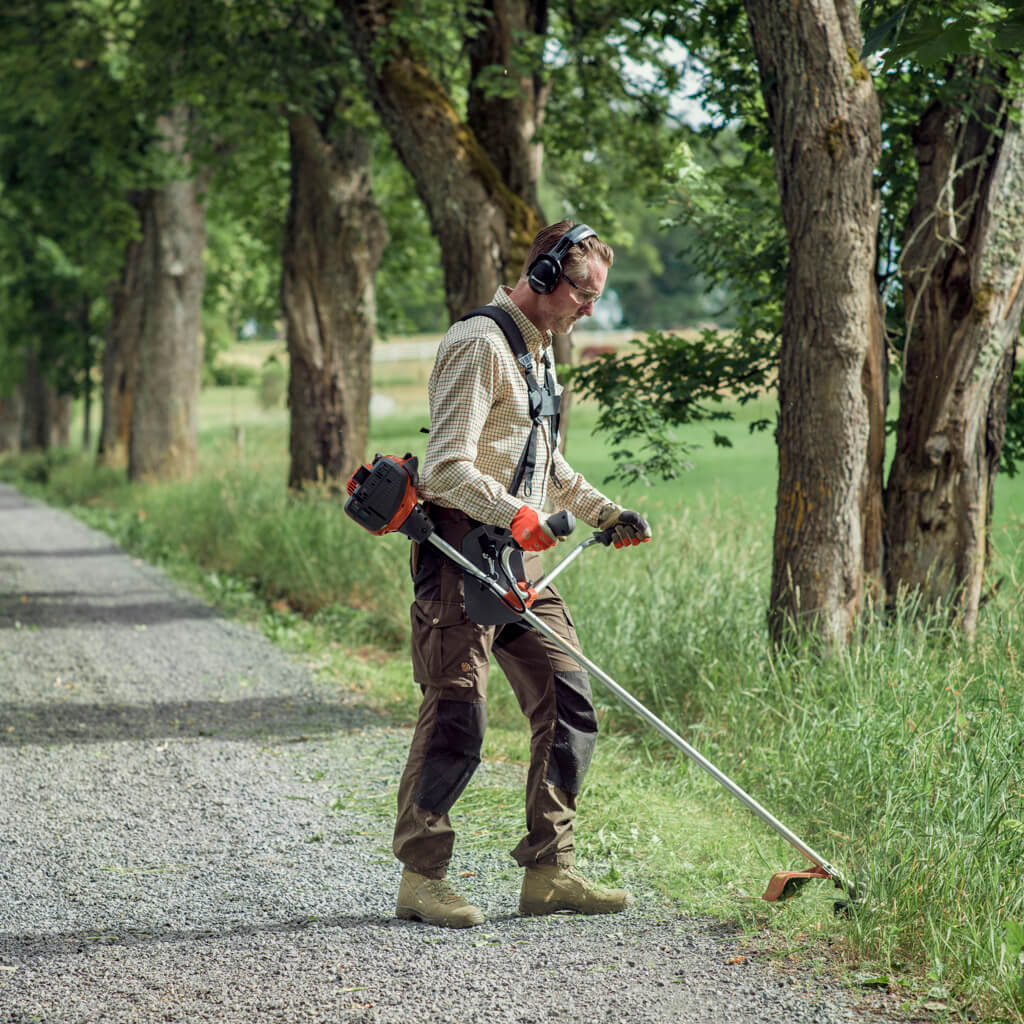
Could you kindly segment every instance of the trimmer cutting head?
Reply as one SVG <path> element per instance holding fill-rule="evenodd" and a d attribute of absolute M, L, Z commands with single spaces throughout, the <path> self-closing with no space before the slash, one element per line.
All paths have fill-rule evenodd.
<path fill-rule="evenodd" d="M 853 883 L 816 864 L 808 870 L 778 872 L 772 876 L 762 899 L 771 902 L 781 902 L 792 896 L 810 880 L 831 880 L 836 888 L 845 892 L 847 897 L 834 901 L 833 907 L 835 914 L 846 913 L 853 907 L 862 901 L 858 887 Z"/>

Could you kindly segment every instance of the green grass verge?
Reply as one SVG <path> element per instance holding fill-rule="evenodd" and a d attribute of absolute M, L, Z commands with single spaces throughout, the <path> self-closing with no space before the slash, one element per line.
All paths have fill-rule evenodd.
<path fill-rule="evenodd" d="M 734 449 L 704 449 L 694 472 L 649 490 L 607 490 L 652 514 L 657 541 L 630 552 L 593 548 L 560 579 L 587 654 L 828 859 L 864 884 L 867 899 L 848 916 L 832 916 L 833 889 L 815 883 L 786 904 L 769 905 L 757 899 L 773 871 L 803 866 L 800 856 L 678 752 L 597 688 L 603 736 L 581 799 L 580 859 L 599 873 L 653 886 L 687 910 L 733 921 L 776 951 L 845 958 L 871 980 L 903 988 L 908 1005 L 932 1005 L 977 1020 L 1024 1021 L 1024 673 L 1020 651 L 1024 557 L 1019 518 L 1021 479 L 999 482 L 993 575 L 1004 583 L 986 606 L 978 636 L 971 644 L 912 606 L 885 620 L 868 618 L 848 651 L 828 658 L 807 649 L 774 650 L 763 627 L 770 568 L 774 457 L 766 434 L 747 439 L 740 421 Z M 230 613 L 258 620 L 272 640 L 304 654 L 317 671 L 405 723 L 417 707 L 407 663 L 407 542 L 400 537 L 373 538 L 350 525 L 332 494 L 287 495 L 286 421 L 218 391 L 206 394 L 200 475 L 190 483 L 139 487 L 67 453 L 2 460 L 0 474 L 53 502 L 65 504 L 142 556 L 163 564 Z M 485 756 L 490 763 L 514 766 L 470 787 L 455 811 L 465 842 L 515 845 L 522 795 L 517 769 L 527 758 L 528 735 L 508 686 L 494 670 Z M 574 465 L 599 483 L 610 469 L 602 439 L 593 435 L 593 410 L 575 409 L 569 455 Z M 375 423 L 375 450 L 423 452 L 422 409 Z"/>

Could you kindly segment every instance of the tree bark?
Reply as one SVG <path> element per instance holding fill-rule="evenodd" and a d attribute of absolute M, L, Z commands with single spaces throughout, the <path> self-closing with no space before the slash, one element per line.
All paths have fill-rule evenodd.
<path fill-rule="evenodd" d="M 208 172 L 200 170 L 190 176 L 146 192 L 142 199 L 142 265 L 144 302 L 138 352 L 138 379 L 133 400 L 128 472 L 132 480 L 189 478 L 197 465 L 198 422 L 197 417 L 201 365 L 200 336 L 205 230 L 204 194 Z M 180 109 L 158 120 L 168 155 L 189 167 L 187 133 L 189 113 Z"/>
<path fill-rule="evenodd" d="M 34 349 L 26 353 L 24 373 L 20 383 L 20 407 L 21 411 L 19 451 L 45 451 L 53 447 L 67 447 L 70 441 L 71 397 L 58 394 L 56 386 L 43 374 L 40 357 Z"/>
<path fill-rule="evenodd" d="M 413 177 L 441 248 L 448 314 L 453 320 L 472 308 L 490 300 L 499 283 L 517 280 L 532 239 L 542 225 L 534 196 L 517 194 L 472 128 L 460 118 L 449 94 L 404 42 L 394 39 L 382 55 L 381 46 L 394 18 L 394 4 L 386 0 L 337 0 L 336 5 L 349 25 L 371 98 L 398 154 Z M 512 136 L 521 134 L 523 121 L 510 122 Z M 507 148 L 494 147 L 507 155 L 522 148 L 511 142 Z M 531 174 L 526 171 L 521 180 L 529 182 Z M 508 8 L 495 0 L 494 7 Z"/>
<path fill-rule="evenodd" d="M 283 252 L 282 297 L 290 359 L 289 402 L 291 425 L 289 487 L 297 488 L 310 481 L 346 479 L 364 459 L 368 443 L 372 345 L 376 331 L 375 276 L 387 238 L 386 228 L 371 191 L 371 146 L 361 132 L 346 123 L 318 123 L 312 116 L 294 116 L 289 125 L 291 160 L 291 196 Z"/>
<path fill-rule="evenodd" d="M 780 360 L 778 429 L 779 472 L 769 620 L 773 636 L 779 640 L 791 624 L 810 627 L 828 646 L 845 643 L 863 602 L 870 571 L 879 558 L 881 524 L 866 500 L 881 478 L 879 410 L 884 407 L 882 335 L 874 279 L 875 238 L 879 207 L 871 178 L 880 150 L 880 111 L 870 76 L 857 57 L 862 43 L 854 0 L 816 0 L 782 6 L 770 0 L 745 0 L 771 127 L 775 164 L 789 246 L 789 263 Z"/>
<path fill-rule="evenodd" d="M 101 428 L 97 454 L 98 464 L 114 468 L 126 468 L 127 464 L 135 390 L 137 385 L 139 340 L 142 332 L 144 302 L 142 254 L 144 249 L 138 239 L 127 244 L 120 279 L 111 290 L 112 317 L 107 331 L 102 362 L 102 397 Z M 134 197 L 135 206 L 142 197 Z"/>
<path fill-rule="evenodd" d="M 24 410 L 22 394 L 19 387 L 14 387 L 7 395 L 0 394 L 0 452 L 18 453 L 21 449 L 21 427 Z"/>
<path fill-rule="evenodd" d="M 907 332 L 896 451 L 886 490 L 887 582 L 890 593 L 918 592 L 925 604 L 946 606 L 969 635 L 976 627 L 988 554 L 993 491 L 1005 430 L 1007 395 L 1024 308 L 1024 251 L 1021 246 L 1021 226 L 1024 222 L 1024 136 L 995 84 L 986 86 L 979 66 L 977 90 L 959 106 L 931 106 L 918 125 L 914 137 L 919 170 L 917 200 L 908 220 L 902 263 Z M 1024 97 L 1015 103 L 1018 115 L 1024 111 Z"/>
<path fill-rule="evenodd" d="M 546 36 L 548 25 L 548 0 L 489 0 L 477 10 L 476 18 L 479 30 L 469 42 L 470 82 L 467 110 L 467 122 L 474 135 L 493 162 L 505 186 L 541 216 L 537 191 L 542 165 L 543 151 L 538 139 L 550 86 L 541 73 L 541 67 L 524 67 L 520 44 L 523 37 Z M 494 77 L 502 74 L 504 89 L 494 89 Z"/>

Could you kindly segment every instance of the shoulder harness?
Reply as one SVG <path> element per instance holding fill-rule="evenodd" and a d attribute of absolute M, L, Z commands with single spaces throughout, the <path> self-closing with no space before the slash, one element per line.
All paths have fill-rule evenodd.
<path fill-rule="evenodd" d="M 480 315 L 491 319 L 500 327 L 517 361 L 524 371 L 528 389 L 529 413 L 532 424 L 530 434 L 512 479 L 508 492 L 514 496 L 522 484 L 524 496 L 531 497 L 533 476 L 536 464 L 537 438 L 538 430 L 547 422 L 552 453 L 557 447 L 558 441 L 561 397 L 556 391 L 555 378 L 547 352 L 544 353 L 544 385 L 539 383 L 534 372 L 534 360 L 529 352 L 514 318 L 499 306 L 487 305 L 471 311 L 460 318 L 460 322 Z M 558 483 L 552 461 L 551 476 Z"/>

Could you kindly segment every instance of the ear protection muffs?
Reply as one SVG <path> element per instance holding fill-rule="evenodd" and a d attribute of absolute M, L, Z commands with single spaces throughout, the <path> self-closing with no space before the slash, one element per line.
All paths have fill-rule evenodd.
<path fill-rule="evenodd" d="M 562 261 L 572 246 L 589 237 L 596 236 L 596 232 L 585 224 L 578 224 L 560 238 L 550 250 L 536 258 L 527 270 L 527 279 L 532 290 L 540 294 L 550 294 L 557 286 L 563 274 Z"/>

